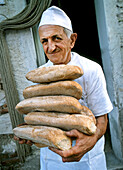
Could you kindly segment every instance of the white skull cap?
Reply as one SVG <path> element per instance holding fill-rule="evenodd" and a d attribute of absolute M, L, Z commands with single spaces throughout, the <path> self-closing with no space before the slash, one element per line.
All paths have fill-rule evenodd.
<path fill-rule="evenodd" d="M 71 31 L 73 31 L 71 21 L 69 17 L 68 17 L 64 11 L 59 8 L 55 6 L 53 6 L 49 8 L 43 12 L 39 25 L 39 27 L 45 25 L 56 25 L 61 26 L 70 30 Z"/>

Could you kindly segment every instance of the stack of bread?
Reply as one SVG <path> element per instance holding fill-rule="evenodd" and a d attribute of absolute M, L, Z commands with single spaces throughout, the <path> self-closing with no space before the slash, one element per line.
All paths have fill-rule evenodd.
<path fill-rule="evenodd" d="M 41 147 L 49 146 L 57 148 L 63 150 L 69 150 L 72 146 L 72 139 L 68 137 L 64 134 L 66 130 L 76 129 L 88 135 L 93 135 L 96 131 L 96 120 L 92 112 L 86 107 L 81 105 L 78 100 L 82 97 L 82 87 L 78 83 L 73 80 L 78 78 L 82 76 L 83 72 L 81 68 L 77 66 L 69 65 L 53 65 L 55 66 L 44 67 L 38 68 L 27 73 L 26 78 L 31 81 L 35 83 L 39 83 L 39 84 L 27 87 L 23 92 L 24 100 L 17 104 L 16 108 L 18 112 L 25 115 L 24 119 L 27 125 L 20 126 L 13 129 L 14 134 L 18 137 L 29 140 L 32 140 L 36 146 Z"/>

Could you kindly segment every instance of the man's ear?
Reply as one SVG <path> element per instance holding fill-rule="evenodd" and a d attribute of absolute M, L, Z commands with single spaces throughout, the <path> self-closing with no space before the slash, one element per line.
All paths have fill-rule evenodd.
<path fill-rule="evenodd" d="M 72 33 L 70 38 L 71 40 L 71 50 L 74 46 L 77 38 L 77 33 Z"/>

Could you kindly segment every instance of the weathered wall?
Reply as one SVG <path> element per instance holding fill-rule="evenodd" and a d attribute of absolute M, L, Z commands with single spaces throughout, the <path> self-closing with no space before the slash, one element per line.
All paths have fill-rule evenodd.
<path fill-rule="evenodd" d="M 123 45 L 122 43 L 123 27 L 122 13 L 123 7 L 123 0 L 95 0 L 95 4 L 97 20 L 98 29 L 100 44 L 101 52 L 102 56 L 103 66 L 107 83 L 108 91 L 114 108 L 112 112 L 109 115 L 109 120 L 111 136 L 112 146 L 115 154 L 119 159 L 123 160 L 123 127 L 122 123 L 123 117 L 123 52 L 122 54 L 123 50 L 122 51 Z"/>
<path fill-rule="evenodd" d="M 24 0 L 20 0 L 22 1 L 18 0 L 14 1 L 16 0 L 4 0 L 4 2 L 2 3 L 0 3 L 0 22 L 3 20 L 7 19 L 5 18 L 10 18 L 14 16 L 23 10 L 26 4 L 26 1 Z"/>
<path fill-rule="evenodd" d="M 6 39 L 11 59 L 12 67 L 12 71 L 15 79 L 20 100 L 23 100 L 23 96 L 22 93 L 24 88 L 30 85 L 30 82 L 25 79 L 25 74 L 32 69 L 36 68 L 37 66 L 36 55 L 33 37 L 32 30 L 31 28 L 25 30 L 11 31 L 6 31 Z M 13 168 L 14 164 L 19 161 L 17 154 L 16 144 L 13 138 L 12 126 L 10 118 L 7 107 L 7 103 L 5 97 L 5 95 L 1 78 L 1 75 L 0 77 L 0 169 L 2 168 L 1 167 L 7 169 L 7 167 L 9 168 Z M 6 0 L 4 4 L 0 6 L 0 22 L 5 19 L 14 16 L 23 10 L 26 5 L 26 0 Z M 32 157 L 28 158 L 29 162 L 29 164 L 29 165 L 24 168 L 25 169 L 30 166 L 30 168 L 34 165 L 33 159 L 36 163 L 36 159 L 37 159 L 37 163 L 35 165 L 39 166 L 39 160 L 38 162 L 39 156 L 39 149 L 37 150 L 34 146 Z M 19 167 L 23 166 L 25 165 L 19 165 Z M 33 164 L 30 163 L 31 162 L 33 162 Z"/>
<path fill-rule="evenodd" d="M 24 88 L 32 84 L 32 83 L 27 80 L 26 80 L 25 76 L 27 72 L 36 68 L 37 67 L 36 58 L 36 54 L 35 49 L 32 32 L 32 31 L 31 27 L 30 29 L 21 30 L 17 31 L 16 30 L 8 31 L 6 33 L 6 39 L 8 46 L 11 58 L 11 62 L 13 67 L 13 73 L 15 78 L 17 89 L 19 94 L 20 100 L 23 100 L 23 92 Z"/>
<path fill-rule="evenodd" d="M 117 77 L 119 77 L 119 81 L 120 81 L 118 85 L 118 88 L 116 92 L 117 98 L 117 105 L 119 112 L 119 116 L 120 130 L 121 134 L 120 135 L 120 139 L 122 147 L 122 160 L 123 158 L 123 0 L 118 0 L 114 1 L 116 2 L 116 15 L 118 22 L 118 28 L 117 30 L 119 38 L 120 44 L 121 61 L 121 62 L 120 66 L 122 67 L 119 67 L 119 63 L 117 68 L 119 76 Z M 121 69 L 121 71 L 118 70 Z"/>
<path fill-rule="evenodd" d="M 118 34 L 120 38 L 120 45 L 122 60 L 122 64 L 123 62 L 123 0 L 116 0 L 116 14 L 118 22 L 119 29 L 117 30 L 118 32 Z"/>

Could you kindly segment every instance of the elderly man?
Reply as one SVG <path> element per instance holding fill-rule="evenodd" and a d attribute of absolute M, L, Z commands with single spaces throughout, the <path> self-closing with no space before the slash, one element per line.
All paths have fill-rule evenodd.
<path fill-rule="evenodd" d="M 106 164 L 104 152 L 104 135 L 106 131 L 107 125 L 107 115 L 112 109 L 112 105 L 109 98 L 107 93 L 105 79 L 101 67 L 96 63 L 90 60 L 85 58 L 74 52 L 71 52 L 71 50 L 74 46 L 77 38 L 77 34 L 73 32 L 71 22 L 69 18 L 66 13 L 57 7 L 53 6 L 44 11 L 42 16 L 41 21 L 39 25 L 39 32 L 40 40 L 43 46 L 44 51 L 49 61 L 44 65 L 45 67 L 57 64 L 61 64 L 76 65 L 82 68 L 85 74 L 80 78 L 75 80 L 82 86 L 83 90 L 83 95 L 81 100 L 80 98 L 80 103 L 88 107 L 92 111 L 96 118 L 97 122 L 97 130 L 95 135 L 89 136 L 82 133 L 74 129 L 70 131 L 66 132 L 66 135 L 72 138 L 77 139 L 73 141 L 73 146 L 70 150 L 64 151 L 59 150 L 54 148 L 41 148 L 41 170 L 101 170 L 106 170 Z"/>

